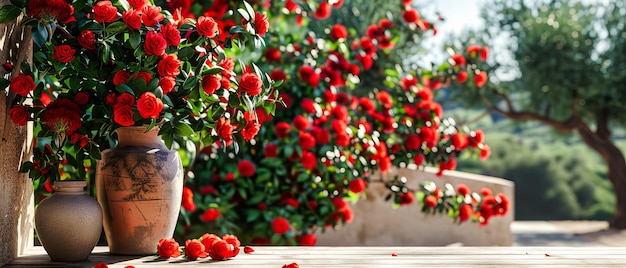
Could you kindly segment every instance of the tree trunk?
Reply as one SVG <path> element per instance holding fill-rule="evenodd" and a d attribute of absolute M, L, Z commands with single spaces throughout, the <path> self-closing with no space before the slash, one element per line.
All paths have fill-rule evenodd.
<path fill-rule="evenodd" d="M 33 245 L 33 222 L 34 208 L 33 187 L 32 182 L 25 173 L 18 173 L 19 167 L 24 157 L 28 156 L 30 150 L 28 141 L 32 128 L 15 125 L 9 117 L 7 112 L 11 105 L 13 97 L 4 89 L 0 89 L 0 230 L 0 266 L 4 265 Z M 19 72 L 19 62 L 30 59 L 32 48 L 32 41 L 29 31 L 19 27 L 19 19 L 18 22 L 0 25 L 0 63 L 11 62 L 16 65 L 12 74 L 8 74 L 4 69 L 0 67 L 0 76 L 7 78 Z M 10 0 L 0 0 L 0 7 L 8 4 Z"/>

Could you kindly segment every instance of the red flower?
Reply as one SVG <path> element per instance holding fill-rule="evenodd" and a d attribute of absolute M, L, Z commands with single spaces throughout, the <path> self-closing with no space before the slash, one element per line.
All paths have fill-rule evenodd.
<path fill-rule="evenodd" d="M 16 124 L 21 126 L 25 126 L 30 118 L 30 114 L 27 106 L 19 105 L 14 105 L 9 111 L 9 115 L 12 121 Z"/>
<path fill-rule="evenodd" d="M 490 196 L 492 195 L 492 191 L 488 188 L 482 187 L 484 188 L 481 188 L 479 192 L 482 194 L 480 195 L 486 196 Z"/>
<path fill-rule="evenodd" d="M 144 49 L 147 55 L 155 55 L 160 56 L 164 54 L 167 46 L 167 42 L 163 36 L 162 34 L 151 31 L 149 31 L 146 35 L 145 41 L 144 44 Z"/>
<path fill-rule="evenodd" d="M 401 193 L 400 198 L 399 204 L 402 205 L 406 205 L 411 204 L 414 200 L 414 196 L 413 192 L 408 192 L 404 193 L 405 192 Z"/>
<path fill-rule="evenodd" d="M 164 76 L 159 79 L 158 86 L 162 88 L 161 89 L 164 95 L 166 95 L 173 90 L 176 84 L 176 80 L 175 77 L 169 76 Z"/>
<path fill-rule="evenodd" d="M 484 46 L 483 46 L 480 52 L 481 52 L 480 57 L 480 58 L 482 61 L 486 61 L 487 57 L 488 57 L 489 51 L 488 47 Z"/>
<path fill-rule="evenodd" d="M 290 229 L 290 225 L 286 218 L 280 217 L 276 217 L 272 222 L 272 228 L 274 232 L 275 233 L 280 235 L 283 234 L 287 233 Z"/>
<path fill-rule="evenodd" d="M 163 56 L 161 60 L 159 62 L 157 68 L 158 72 L 160 76 L 177 76 L 180 72 L 180 67 L 181 63 L 178 59 L 177 55 L 175 54 L 168 54 L 164 56 Z"/>
<path fill-rule="evenodd" d="M 124 23 L 129 29 L 134 30 L 138 30 L 142 25 L 142 18 L 135 9 L 131 9 L 122 13 L 122 19 Z"/>
<path fill-rule="evenodd" d="M 207 74 L 202 77 L 202 87 L 205 92 L 205 93 L 210 95 L 215 93 L 220 87 L 221 86 L 220 79 L 217 75 L 211 74 Z"/>
<path fill-rule="evenodd" d="M 336 24 L 334 25 L 333 25 L 330 31 L 330 35 L 332 40 L 335 41 L 337 41 L 341 39 L 346 39 L 348 36 L 348 32 L 344 25 L 340 24 Z"/>
<path fill-rule="evenodd" d="M 124 70 L 118 70 L 114 75 L 113 80 L 113 84 L 117 86 L 117 85 L 124 84 L 127 82 L 130 77 L 130 73 Z"/>
<path fill-rule="evenodd" d="M 205 248 L 205 252 L 208 254 L 210 254 L 213 244 L 217 242 L 218 241 L 222 240 L 220 237 L 214 234 L 213 234 L 206 233 L 202 235 L 200 239 Z"/>
<path fill-rule="evenodd" d="M 163 238 L 158 241 L 157 250 L 158 254 L 161 259 L 166 259 L 179 257 L 181 255 L 179 245 L 173 238 L 169 238 L 167 239 Z"/>
<path fill-rule="evenodd" d="M 301 102 L 301 105 L 304 111 L 308 113 L 314 113 L 317 111 L 315 102 L 312 100 L 308 98 L 304 98 Z"/>
<path fill-rule="evenodd" d="M 240 160 L 237 166 L 240 175 L 248 177 L 253 176 L 255 173 L 255 169 L 254 165 L 251 161 L 245 160 Z"/>
<path fill-rule="evenodd" d="M 71 46 L 67 45 L 60 45 L 55 47 L 54 52 L 54 59 L 60 62 L 64 63 L 68 63 L 72 61 L 75 57 L 76 50 L 74 50 Z"/>
<path fill-rule="evenodd" d="M 197 21 L 196 28 L 199 34 L 208 38 L 213 38 L 217 35 L 218 31 L 219 31 L 217 22 L 211 17 L 200 16 Z"/>
<path fill-rule="evenodd" d="M 77 93 L 76 94 L 74 97 L 74 101 L 79 104 L 82 105 L 84 105 L 89 102 L 90 96 L 91 95 L 87 92 L 85 91 L 81 91 Z"/>
<path fill-rule="evenodd" d="M 135 102 L 135 99 L 133 95 L 125 92 L 125 93 L 120 94 L 120 96 L 118 96 L 116 100 L 116 104 L 127 106 L 133 106 Z"/>
<path fill-rule="evenodd" d="M 244 73 L 242 76 L 240 83 L 240 92 L 246 93 L 251 96 L 255 96 L 261 93 L 262 89 L 263 83 L 260 77 L 255 73 Z"/>
<path fill-rule="evenodd" d="M 32 77 L 28 75 L 24 74 L 20 74 L 12 78 L 10 85 L 10 90 L 11 90 L 17 94 L 24 97 L 26 96 L 32 91 L 36 88 L 36 86 Z"/>
<path fill-rule="evenodd" d="M 272 63 L 277 63 L 280 61 L 281 53 L 279 49 L 271 47 L 269 47 L 264 51 L 264 55 L 266 58 L 267 62 Z M 271 78 L 274 80 L 280 80 L 282 79 L 277 79 Z"/>
<path fill-rule="evenodd" d="M 489 158 L 490 154 L 491 154 L 491 150 L 488 144 L 483 144 L 480 153 L 480 158 L 481 160 L 485 160 L 485 159 Z"/>
<path fill-rule="evenodd" d="M 481 71 L 480 73 L 474 76 L 474 81 L 477 87 L 482 87 L 486 82 L 487 84 L 488 79 L 487 74 L 485 71 Z"/>
<path fill-rule="evenodd" d="M 413 0 L 402 0 L 402 4 L 405 6 L 410 6 L 412 4 Z"/>
<path fill-rule="evenodd" d="M 211 246 L 211 250 L 209 252 L 210 257 L 215 260 L 225 260 L 234 257 L 233 254 L 235 247 L 231 244 L 224 240 L 215 240 Z"/>
<path fill-rule="evenodd" d="M 60 98 L 51 103 L 42 114 L 41 121 L 49 127 L 53 131 L 60 133 L 64 132 L 67 136 L 71 135 L 83 125 L 80 117 L 81 113 L 80 107 L 75 103 L 68 99 Z"/>
<path fill-rule="evenodd" d="M 475 45 L 471 45 L 466 48 L 467 54 L 468 54 L 472 57 L 474 57 L 480 52 L 481 48 L 479 46 Z"/>
<path fill-rule="evenodd" d="M 453 61 L 455 65 L 460 66 L 464 66 L 466 64 L 466 60 L 464 56 L 460 54 L 455 54 L 451 56 L 451 58 Z"/>
<path fill-rule="evenodd" d="M 276 157 L 277 155 L 278 147 L 276 144 L 272 143 L 269 143 L 265 145 L 264 152 L 265 157 L 269 158 Z"/>
<path fill-rule="evenodd" d="M 193 192 L 191 189 L 185 186 L 183 189 L 182 202 L 182 207 L 186 210 L 190 212 L 192 212 L 196 209 L 196 205 L 193 200 L 194 193 Z"/>
<path fill-rule="evenodd" d="M 141 18 L 145 25 L 148 26 L 152 26 L 156 25 L 161 22 L 164 18 L 164 16 L 161 12 L 161 7 L 157 6 L 147 5 L 142 9 L 142 14 Z"/>
<path fill-rule="evenodd" d="M 302 148 L 303 150 L 307 150 L 315 146 L 315 138 L 310 133 L 306 132 L 301 132 L 299 138 L 299 144 Z"/>
<path fill-rule="evenodd" d="M 108 265 L 104 262 L 99 262 L 101 263 L 97 263 L 94 267 L 95 268 L 108 268 Z"/>
<path fill-rule="evenodd" d="M 312 87 L 317 87 L 319 84 L 320 76 L 313 67 L 305 65 L 301 67 L 300 66 L 299 73 L 300 79 L 311 86 Z"/>
<path fill-rule="evenodd" d="M 218 136 L 224 140 L 228 143 L 232 141 L 233 137 L 232 136 L 232 132 L 234 128 L 230 123 L 230 122 L 223 118 L 220 118 L 216 123 L 216 129 Z"/>
<path fill-rule="evenodd" d="M 147 0 L 128 0 L 129 5 L 134 9 L 137 10 L 142 10 L 144 6 L 148 4 Z"/>
<path fill-rule="evenodd" d="M 158 118 L 162 110 L 163 106 L 161 99 L 157 98 L 153 93 L 149 92 L 144 92 L 141 96 L 137 103 L 137 109 L 139 113 L 142 118 Z"/>
<path fill-rule="evenodd" d="M 190 260 L 195 260 L 199 258 L 205 258 L 209 255 L 205 252 L 205 247 L 199 240 L 195 239 L 191 240 L 187 240 L 185 243 L 185 247 L 184 249 L 186 258 Z"/>
<path fill-rule="evenodd" d="M 286 75 L 284 71 L 280 69 L 274 69 L 270 74 L 270 79 L 271 77 L 272 81 L 283 81 L 287 79 Z"/>
<path fill-rule="evenodd" d="M 402 15 L 403 20 L 408 23 L 414 23 L 418 21 L 420 17 L 420 15 L 415 9 L 409 8 L 407 10 L 406 9 Z"/>
<path fill-rule="evenodd" d="M 422 142 L 420 136 L 413 134 L 409 134 L 406 139 L 405 142 L 407 149 L 412 150 L 417 150 L 421 148 Z"/>
<path fill-rule="evenodd" d="M 433 207 L 437 206 L 438 200 L 437 202 L 437 197 L 436 197 L 432 195 L 427 195 L 429 196 L 426 196 L 424 201 L 425 205 L 429 208 L 435 208 Z"/>
<path fill-rule="evenodd" d="M 476 146 L 484 142 L 484 132 L 481 130 L 476 130 L 474 133 L 474 142 L 473 142 Z"/>
<path fill-rule="evenodd" d="M 255 14 L 254 22 L 254 26 L 258 35 L 263 36 L 265 35 L 269 27 L 269 21 L 266 15 L 265 14 L 261 14 L 257 11 Z"/>
<path fill-rule="evenodd" d="M 161 32 L 164 37 L 168 46 L 178 46 L 180 43 L 181 39 L 179 30 L 175 27 L 177 26 L 171 23 L 167 23 L 169 24 L 162 25 L 161 28 Z"/>
<path fill-rule="evenodd" d="M 457 191 L 458 195 L 466 196 L 466 195 L 470 194 L 470 190 L 468 186 L 464 184 L 461 184 L 457 185 Z"/>
<path fill-rule="evenodd" d="M 73 12 L 73 7 L 64 0 L 31 0 L 27 2 L 26 11 L 27 15 L 39 19 L 46 18 L 50 18 L 59 22 L 64 22 L 72 18 Z"/>
<path fill-rule="evenodd" d="M 214 208 L 209 208 L 202 214 L 201 219 L 206 222 L 211 222 L 217 219 L 221 215 L 220 211 Z"/>
<path fill-rule="evenodd" d="M 354 193 L 359 193 L 363 191 L 367 185 L 367 181 L 361 178 L 356 178 L 358 179 L 351 180 L 349 183 L 349 187 L 351 192 L 352 191 Z"/>
<path fill-rule="evenodd" d="M 299 265 L 296 263 L 292 263 L 290 264 L 286 264 L 281 267 L 283 268 L 299 268 Z"/>
<path fill-rule="evenodd" d="M 300 237 L 299 242 L 301 246 L 314 246 L 316 243 L 316 236 L 312 234 L 305 234 Z"/>
<path fill-rule="evenodd" d="M 255 122 L 248 122 L 245 126 L 241 131 L 241 133 L 245 140 L 248 141 L 252 140 L 257 134 L 259 132 L 261 125 Z"/>
<path fill-rule="evenodd" d="M 117 12 L 118 12 L 117 8 L 116 7 L 112 5 L 111 1 L 105 0 L 106 1 L 101 1 L 97 2 L 93 8 L 93 16 L 95 21 L 101 23 L 108 23 L 117 20 L 118 16 Z"/>
<path fill-rule="evenodd" d="M 458 82 L 456 83 L 462 83 L 466 81 L 469 75 L 468 74 L 466 71 L 460 71 L 457 75 L 456 81 Z"/>
<path fill-rule="evenodd" d="M 205 195 L 217 193 L 217 191 L 213 186 L 209 185 L 205 186 L 200 189 L 200 193 L 201 195 Z"/>
<path fill-rule="evenodd" d="M 285 122 L 281 122 L 277 123 L 274 129 L 274 130 L 276 134 L 279 138 L 286 138 L 289 134 L 290 129 L 291 131 L 291 125 Z"/>
<path fill-rule="evenodd" d="M 314 16 L 315 18 L 321 20 L 326 19 L 329 17 L 330 17 L 332 9 L 331 5 L 325 1 L 324 0 L 318 7 L 316 11 L 315 9 Z"/>
<path fill-rule="evenodd" d="M 123 105 L 121 105 L 117 104 L 119 105 L 114 105 L 113 111 L 114 115 L 114 122 L 122 126 L 130 126 L 134 125 L 135 122 L 133 118 L 134 114 L 134 113 L 131 106 Z"/>
<path fill-rule="evenodd" d="M 293 124 L 295 128 L 301 131 L 303 131 L 310 127 L 311 123 L 307 118 L 301 115 L 297 115 L 293 120 Z"/>
<path fill-rule="evenodd" d="M 463 204 L 459 209 L 459 220 L 462 222 L 468 220 L 473 213 L 473 209 L 471 205 L 467 204 Z"/>
<path fill-rule="evenodd" d="M 7 62 L 5 63 L 3 63 L 2 66 L 7 72 L 11 72 L 13 69 L 13 65 L 11 63 Z"/>
<path fill-rule="evenodd" d="M 469 140 L 467 136 L 464 134 L 460 133 L 457 133 L 452 136 L 452 144 L 456 149 L 457 150 L 462 150 L 466 148 L 469 144 Z"/>
<path fill-rule="evenodd" d="M 316 167 L 317 165 L 317 159 L 314 153 L 308 151 L 304 151 L 302 154 L 302 164 L 304 168 L 308 169 L 312 169 Z"/>
<path fill-rule="evenodd" d="M 85 30 L 81 32 L 81 33 L 77 38 L 78 41 L 81 46 L 89 50 L 94 50 L 96 49 L 95 44 L 95 36 L 92 31 L 88 30 Z"/>

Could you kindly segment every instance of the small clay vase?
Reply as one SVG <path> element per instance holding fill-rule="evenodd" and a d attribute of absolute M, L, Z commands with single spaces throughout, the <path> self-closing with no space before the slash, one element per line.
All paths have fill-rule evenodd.
<path fill-rule="evenodd" d="M 87 185 L 87 181 L 55 181 L 54 186 L 55 192 L 50 196 L 40 202 L 35 211 L 35 226 L 38 238 L 41 244 L 48 254 L 52 261 L 72 262 L 86 260 L 96 245 L 102 233 L 102 211 L 97 201 L 92 197 L 86 194 L 84 189 Z"/>
<path fill-rule="evenodd" d="M 126 255 L 155 255 L 159 239 L 173 237 L 181 205 L 183 184 L 183 169 L 181 160 L 177 152 L 167 148 L 158 134 L 158 127 L 146 132 L 146 127 L 123 127 L 117 129 L 118 143 L 114 148 L 103 151 L 101 160 L 97 162 L 96 177 L 96 186 L 97 198 L 103 210 L 103 224 L 109 248 L 111 254 Z"/>

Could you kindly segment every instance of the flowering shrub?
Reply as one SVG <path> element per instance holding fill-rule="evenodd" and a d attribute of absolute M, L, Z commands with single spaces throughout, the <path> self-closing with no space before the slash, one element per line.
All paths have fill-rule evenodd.
<path fill-rule="evenodd" d="M 469 152 L 488 157 L 489 149 L 480 130 L 474 131 L 442 117 L 442 108 L 433 98 L 436 91 L 467 71 L 458 64 L 445 63 L 434 69 L 409 71 L 400 68 L 402 57 L 418 39 L 434 32 L 434 27 L 410 6 L 411 0 L 404 3 L 370 3 L 366 1 L 352 0 L 335 2 L 313 1 L 298 3 L 291 1 L 265 3 L 266 15 L 277 29 L 266 34 L 267 47 L 260 56 L 259 68 L 267 71 L 272 80 L 283 81 L 279 95 L 271 97 L 285 106 L 278 105 L 274 117 L 268 111 L 258 110 L 257 119 L 262 126 L 257 137 L 237 155 L 224 151 L 221 144 L 212 144 L 192 156 L 198 159 L 191 168 L 186 186 L 178 233 L 179 237 L 197 237 L 207 228 L 218 233 L 237 233 L 245 244 L 286 244 L 315 245 L 315 233 L 351 221 L 354 215 L 349 203 L 359 199 L 359 195 L 370 183 L 384 183 L 390 190 L 389 198 L 401 205 L 421 201 L 425 212 L 445 213 L 459 222 L 472 221 L 488 224 L 487 207 L 498 207 L 498 214 L 506 214 L 508 200 L 503 196 L 490 198 L 479 193 L 469 193 L 454 199 L 450 191 L 432 200 L 429 183 L 416 190 L 408 187 L 400 177 L 386 182 L 371 176 L 384 173 L 394 167 L 437 165 L 441 172 L 454 169 L 458 155 Z M 367 18 L 358 17 L 358 13 L 376 14 Z M 226 5 L 228 1 L 215 1 L 213 7 L 218 3 Z M 354 16 L 360 19 L 352 21 L 347 19 Z M 363 24 L 364 19 L 372 24 Z"/>
<path fill-rule="evenodd" d="M 156 127 L 168 147 L 178 144 L 184 147 L 190 142 L 202 142 L 208 145 L 218 140 L 227 145 L 249 141 L 258 133 L 259 125 L 254 118 L 255 108 L 269 105 L 267 98 L 273 83 L 256 65 L 235 67 L 236 50 L 233 43 L 242 48 L 252 39 L 259 44 L 268 28 L 268 21 L 255 17 L 256 12 L 246 2 L 238 2 L 238 12 L 230 15 L 235 21 L 227 33 L 220 30 L 221 17 L 201 16 L 194 19 L 184 17 L 179 10 L 170 13 L 146 0 L 122 1 L 96 1 L 33 0 L 29 1 L 13 1 L 2 8 L 2 22 L 11 21 L 21 14 L 26 16 L 23 26 L 31 26 L 34 42 L 33 63 L 14 67 L 12 63 L 4 64 L 5 68 L 20 68 L 20 73 L 9 80 L 0 79 L 0 87 L 7 87 L 16 100 L 9 112 L 11 119 L 20 126 L 33 121 L 39 142 L 32 159 L 22 164 L 21 171 L 30 173 L 32 179 L 60 179 L 69 168 L 74 166 L 79 178 L 85 178 L 89 165 L 87 160 L 100 158 L 100 152 L 112 143 L 115 129 L 127 126 L 145 126 L 149 129 Z"/>

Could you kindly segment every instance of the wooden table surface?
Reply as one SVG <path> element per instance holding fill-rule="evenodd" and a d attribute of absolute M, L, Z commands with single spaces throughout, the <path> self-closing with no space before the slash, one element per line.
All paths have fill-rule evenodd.
<path fill-rule="evenodd" d="M 255 252 L 248 254 L 242 253 L 229 261 L 213 261 L 209 259 L 190 261 L 180 258 L 159 261 L 155 256 L 109 256 L 107 247 L 97 247 L 87 261 L 75 263 L 51 262 L 42 247 L 36 247 L 3 267 L 91 267 L 100 262 L 105 262 L 110 267 L 123 267 L 131 265 L 138 268 L 143 267 L 228 267 L 281 268 L 284 264 L 296 263 L 301 267 L 467 267 L 626 267 L 626 247 L 321 247 L 298 247 L 254 246 Z"/>

